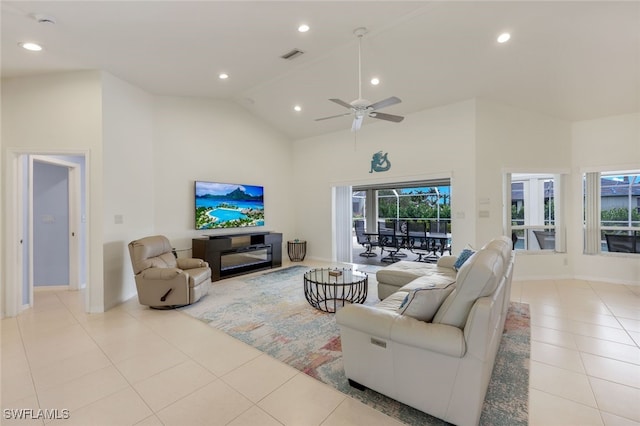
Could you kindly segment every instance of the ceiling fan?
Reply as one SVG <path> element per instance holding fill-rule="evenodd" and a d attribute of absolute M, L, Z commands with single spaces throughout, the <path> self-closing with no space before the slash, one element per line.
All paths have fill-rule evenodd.
<path fill-rule="evenodd" d="M 348 113 L 340 114 L 316 119 L 315 121 L 319 121 L 346 116 L 353 115 L 354 119 L 352 125 L 352 131 L 356 131 L 360 129 L 365 116 L 378 119 L 394 122 L 400 122 L 405 118 L 401 116 L 378 112 L 378 110 L 401 102 L 400 98 L 393 96 L 388 98 L 374 103 L 362 98 L 362 82 L 361 59 L 361 46 L 362 38 L 367 32 L 367 28 L 361 27 L 354 30 L 354 34 L 358 37 L 358 79 L 359 85 L 358 98 L 350 103 L 334 98 L 329 100 L 350 110 Z"/>

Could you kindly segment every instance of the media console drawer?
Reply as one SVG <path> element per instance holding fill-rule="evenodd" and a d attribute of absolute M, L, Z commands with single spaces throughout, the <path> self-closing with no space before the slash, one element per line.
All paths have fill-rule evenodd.
<path fill-rule="evenodd" d="M 220 235 L 216 235 L 200 238 L 192 239 L 192 249 L 193 257 L 202 259 L 208 262 L 212 271 L 212 281 L 217 281 L 221 279 L 263 269 L 267 269 L 282 266 L 282 233 L 262 232 L 260 233 Z"/>

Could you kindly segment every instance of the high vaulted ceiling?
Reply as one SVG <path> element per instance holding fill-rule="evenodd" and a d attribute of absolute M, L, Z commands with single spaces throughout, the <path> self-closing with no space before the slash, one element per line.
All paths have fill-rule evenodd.
<path fill-rule="evenodd" d="M 2 1 L 2 77 L 8 77 L 77 70 L 102 69 L 153 94 L 231 99 L 295 139 L 351 128 L 351 117 L 315 122 L 315 118 L 338 114 L 347 111 L 327 98 L 339 98 L 349 102 L 358 97 L 358 44 L 353 29 L 365 26 L 369 31 L 362 40 L 363 97 L 373 102 L 395 95 L 403 100 L 383 112 L 402 115 L 467 99 L 479 97 L 573 121 L 640 111 L 640 2 L 520 1 L 505 2 L 343 1 Z M 27 52 L 17 45 L 25 41 L 35 41 L 45 46 L 42 52 Z M 495 38 L 505 30 L 511 33 L 511 41 L 500 45 Z M 305 53 L 289 61 L 280 57 L 295 48 Z M 305 34 L 296 30 L 303 22 L 311 27 Z M 372 76 L 381 78 L 378 87 L 368 84 Z M 38 22 L 43 16 L 55 19 L 55 24 Z M 221 71 L 230 74 L 227 80 L 217 78 Z M 383 122 L 384 126 L 400 126 L 404 123 Z M 300 113 L 293 110 L 294 104 L 302 106 Z M 374 119 L 366 118 L 365 126 Z"/>

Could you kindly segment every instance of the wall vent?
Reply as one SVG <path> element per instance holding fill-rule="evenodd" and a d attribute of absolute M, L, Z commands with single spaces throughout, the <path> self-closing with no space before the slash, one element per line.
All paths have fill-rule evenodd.
<path fill-rule="evenodd" d="M 304 52 L 298 49 L 294 49 L 290 51 L 281 56 L 282 59 L 292 60 L 299 56 L 303 54 Z"/>

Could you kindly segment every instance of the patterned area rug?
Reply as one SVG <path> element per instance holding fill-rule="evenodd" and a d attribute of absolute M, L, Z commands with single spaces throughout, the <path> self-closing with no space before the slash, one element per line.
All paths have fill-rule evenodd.
<path fill-rule="evenodd" d="M 359 391 L 349 386 L 343 367 L 339 330 L 333 314 L 322 313 L 308 305 L 303 293 L 303 274 L 310 268 L 297 265 L 254 277 L 231 279 L 214 284 L 208 296 L 197 303 L 181 309 L 186 313 L 272 356 L 406 424 L 415 425 L 443 425 L 447 423 L 371 390 Z M 503 335 L 485 402 L 480 425 L 528 425 L 528 392 L 530 333 L 528 304 L 511 303 Z M 375 274 L 369 273 L 370 291 L 365 304 L 377 304 Z"/>

